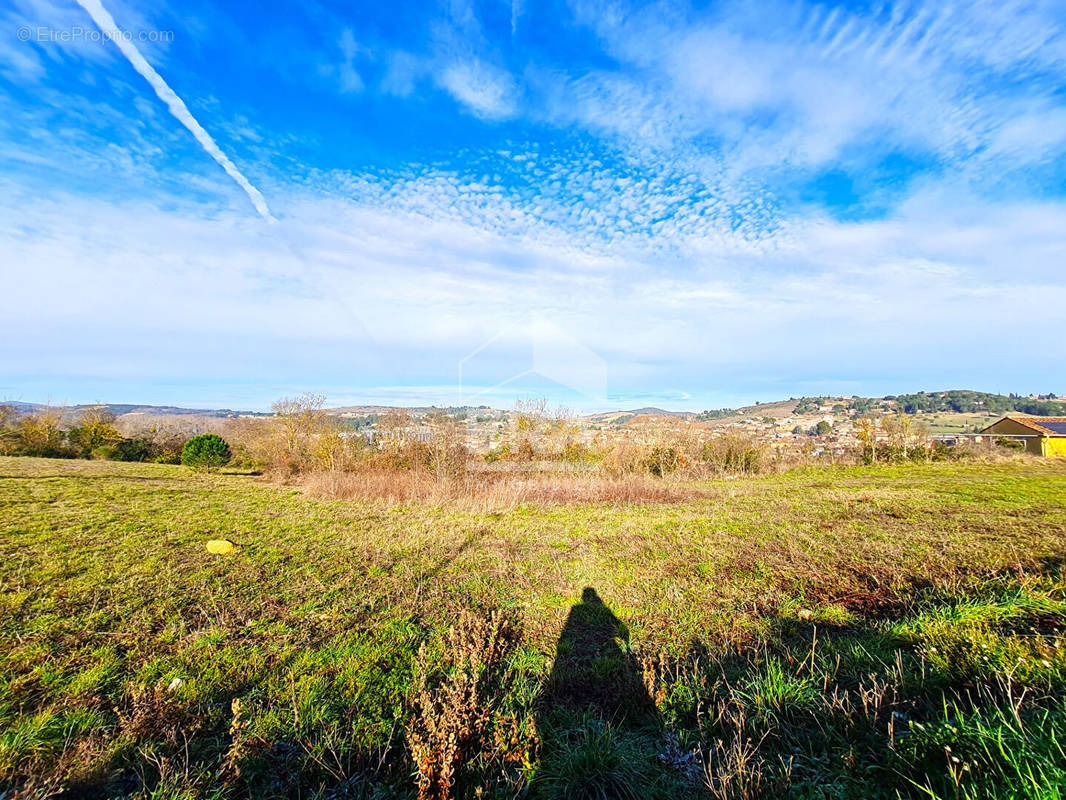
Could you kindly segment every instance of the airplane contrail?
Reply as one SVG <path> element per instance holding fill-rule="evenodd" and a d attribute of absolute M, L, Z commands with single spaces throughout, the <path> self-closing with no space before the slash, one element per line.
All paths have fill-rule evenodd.
<path fill-rule="evenodd" d="M 193 116 L 185 104 L 131 42 L 121 35 L 110 35 L 111 39 L 138 73 L 146 79 L 157 95 L 168 107 L 173 116 L 187 128 L 206 151 L 245 192 L 258 213 L 266 220 L 275 221 L 261 192 L 246 178 Z M 98 0 L 75 0 L 86 11 L 104 34 L 120 31 L 114 19 Z"/>

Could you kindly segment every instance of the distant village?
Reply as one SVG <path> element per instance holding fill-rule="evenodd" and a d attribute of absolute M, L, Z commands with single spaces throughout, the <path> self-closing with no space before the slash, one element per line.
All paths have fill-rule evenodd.
<path fill-rule="evenodd" d="M 518 400 L 514 408 L 505 410 L 487 406 L 429 407 L 354 406 L 327 408 L 324 397 L 312 395 L 278 401 L 273 413 L 112 404 L 55 408 L 12 402 L 0 408 L 11 420 L 36 417 L 49 422 L 57 440 L 75 434 L 87 419 L 114 423 L 116 434 L 131 440 L 147 438 L 172 450 L 190 436 L 215 432 L 238 442 L 259 430 L 263 422 L 286 412 L 293 420 L 308 412 L 332 423 L 327 428 L 350 445 L 362 440 L 388 450 L 393 443 L 431 443 L 461 446 L 467 455 L 484 464 L 551 461 L 557 466 L 590 464 L 610 453 L 636 448 L 645 451 L 703 453 L 729 443 L 758 451 L 759 457 L 785 462 L 834 462 L 862 457 L 877 460 L 879 452 L 985 443 L 1012 446 L 1037 455 L 1066 456 L 1066 398 L 1056 392 L 1037 395 L 1003 395 L 959 390 L 872 398 L 853 396 L 802 397 L 738 408 L 690 412 L 646 408 L 581 415 L 563 408 L 551 408 L 546 398 Z"/>
<path fill-rule="evenodd" d="M 974 391 L 933 395 L 965 394 L 965 401 L 952 403 L 966 410 L 914 408 L 916 395 L 879 398 L 844 396 L 792 399 L 742 408 L 703 412 L 674 412 L 653 408 L 582 415 L 544 407 L 540 413 L 546 421 L 568 426 L 571 440 L 588 448 L 603 450 L 624 441 L 638 441 L 652 432 L 672 439 L 689 436 L 701 441 L 734 434 L 767 444 L 773 454 L 831 460 L 853 453 L 862 445 L 860 419 L 881 419 L 902 413 L 914 416 L 915 435 L 952 444 L 965 438 L 980 441 L 982 430 L 1014 409 L 1003 406 L 1026 407 L 1033 404 L 1066 406 L 1066 397 L 1054 393 L 1022 396 L 983 395 Z M 421 421 L 429 414 L 443 412 L 460 422 L 466 448 L 475 453 L 487 456 L 506 441 L 516 416 L 526 412 L 479 407 L 409 409 L 412 424 L 403 436 L 428 442 L 433 436 L 432 428 Z M 392 434 L 381 432 L 378 422 L 388 407 L 358 407 L 333 411 L 369 441 Z M 547 423 L 542 431 L 535 426 L 528 432 L 535 449 L 548 449 L 553 427 Z M 872 434 L 879 440 L 889 437 L 885 431 Z"/>

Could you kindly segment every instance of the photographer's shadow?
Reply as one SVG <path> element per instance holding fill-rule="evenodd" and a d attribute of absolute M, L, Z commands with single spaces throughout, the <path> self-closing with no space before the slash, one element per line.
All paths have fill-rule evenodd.
<path fill-rule="evenodd" d="M 613 723 L 648 724 L 654 714 L 654 706 L 644 684 L 640 666 L 629 649 L 629 631 L 597 594 L 595 588 L 584 588 L 581 601 L 572 607 L 556 648 L 556 656 L 544 697 L 548 711 L 561 708 L 573 711 L 591 711 Z"/>
<path fill-rule="evenodd" d="M 647 751 L 661 730 L 655 706 L 644 683 L 641 666 L 629 647 L 629 631 L 592 588 L 584 588 L 581 601 L 572 607 L 557 644 L 555 659 L 549 678 L 538 701 L 537 728 L 542 743 L 540 765 L 533 785 L 533 796 L 582 796 L 592 790 L 592 796 L 625 797 L 640 796 L 641 773 L 631 756 Z M 624 752 L 628 763 L 620 768 L 617 763 Z"/>

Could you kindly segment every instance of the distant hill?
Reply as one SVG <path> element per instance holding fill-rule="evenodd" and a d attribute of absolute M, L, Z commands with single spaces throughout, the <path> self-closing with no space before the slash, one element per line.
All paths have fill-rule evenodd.
<path fill-rule="evenodd" d="M 352 406 L 332 407 L 324 410 L 331 415 L 357 414 L 364 415 L 386 413 L 393 410 L 402 410 L 414 415 L 420 415 L 432 412 L 446 411 L 450 414 L 458 414 L 503 413 L 486 405 L 474 406 L 400 406 L 378 405 L 350 405 Z"/>
<path fill-rule="evenodd" d="M 761 418 L 765 417 L 782 418 L 798 413 L 797 408 L 804 398 L 799 400 L 793 399 L 763 403 L 737 408 L 725 408 L 705 411 L 694 415 L 694 419 L 702 422 L 722 419 L 743 418 Z"/>
<path fill-rule="evenodd" d="M 646 407 L 637 409 L 612 411 L 582 416 L 586 422 L 604 424 L 624 424 L 636 418 L 653 417 L 669 417 L 691 419 L 695 416 L 694 412 L 684 411 L 672 411 L 654 407 Z"/>
<path fill-rule="evenodd" d="M 752 418 L 770 418 L 781 419 L 793 416 L 813 416 L 822 413 L 850 414 L 902 410 L 909 413 L 1003 414 L 1013 412 L 1043 416 L 1066 416 L 1066 398 L 1051 393 L 1037 396 L 1005 395 L 966 390 L 948 390 L 878 397 L 824 396 L 802 397 L 735 408 L 714 409 L 701 412 L 677 411 L 653 407 L 610 411 L 582 416 L 590 423 L 621 424 L 638 417 L 671 417 L 706 422 Z M 227 409 L 198 409 L 175 406 L 112 403 L 75 405 L 60 407 L 14 401 L 0 401 L 0 405 L 12 406 L 20 413 L 31 413 L 47 409 L 60 410 L 65 418 L 72 418 L 86 410 L 101 410 L 118 417 L 130 415 L 161 416 L 193 416 L 217 418 L 244 416 L 269 416 L 269 412 L 258 412 Z M 439 409 L 460 417 L 503 417 L 507 411 L 486 406 L 429 406 L 407 407 L 383 405 L 352 405 L 326 409 L 328 414 L 350 416 L 374 416 L 401 408 L 416 417 Z"/>
<path fill-rule="evenodd" d="M 1013 412 L 1042 416 L 1055 416 L 1066 415 L 1066 401 L 1052 393 L 1038 396 L 1005 395 L 966 390 L 939 391 L 877 397 L 843 396 L 821 396 L 805 397 L 732 409 L 727 408 L 704 411 L 694 417 L 701 421 L 747 417 L 809 416 L 827 410 L 839 413 L 862 413 L 901 410 L 909 414 L 935 413 L 998 414 Z"/>
<path fill-rule="evenodd" d="M 1002 414 L 1010 411 L 1040 416 L 1055 416 L 1066 415 L 1066 403 L 1058 401 L 1053 393 L 1037 397 L 993 394 L 966 390 L 951 390 L 947 391 L 901 395 L 885 399 L 893 399 L 899 408 L 908 413 L 953 411 L 959 413 L 989 412 Z"/>
<path fill-rule="evenodd" d="M 44 404 L 13 401 L 0 401 L 0 405 L 8 405 L 21 414 L 34 413 L 47 410 L 60 411 L 64 416 L 75 415 L 88 410 L 100 411 L 111 414 L 117 417 L 132 414 L 142 414 L 146 416 L 160 416 L 167 415 L 216 417 L 221 418 L 254 415 L 266 415 L 261 412 L 243 411 L 227 409 L 194 409 L 181 407 L 134 404 L 83 404 L 68 406 L 52 406 Z"/>
<path fill-rule="evenodd" d="M 644 408 L 629 410 L 621 413 L 631 414 L 635 416 L 644 415 L 686 417 L 693 416 L 693 412 L 675 411 L 670 411 L 655 407 L 644 407 Z"/>

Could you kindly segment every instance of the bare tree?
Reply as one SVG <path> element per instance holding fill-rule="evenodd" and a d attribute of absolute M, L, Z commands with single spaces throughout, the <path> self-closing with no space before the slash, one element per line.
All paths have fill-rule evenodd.
<path fill-rule="evenodd" d="M 245 432 L 252 435 L 243 441 L 250 450 L 259 454 L 259 460 L 268 465 L 293 473 L 315 468 L 338 469 L 348 464 L 349 438 L 345 436 L 339 421 L 324 411 L 325 398 L 321 395 L 307 393 L 294 397 L 281 398 L 272 405 L 273 415 L 264 426 L 258 425 L 246 426 Z"/>
<path fill-rule="evenodd" d="M 888 436 L 891 449 L 900 457 L 905 460 L 908 458 L 910 445 L 914 432 L 914 417 L 902 411 L 898 411 L 884 420 L 883 426 Z"/>
<path fill-rule="evenodd" d="M 423 419 L 432 434 L 428 444 L 430 465 L 438 482 L 442 482 L 461 476 L 466 470 L 468 455 L 463 439 L 463 429 L 459 422 L 444 411 L 433 411 Z"/>
<path fill-rule="evenodd" d="M 413 424 L 413 420 L 407 409 L 399 408 L 393 408 L 381 415 L 377 421 L 376 428 L 382 439 L 395 441 L 400 443 L 405 442 Z"/>
<path fill-rule="evenodd" d="M 576 438 L 580 431 L 577 422 L 576 414 L 570 409 L 560 405 L 550 415 L 546 423 L 546 435 L 549 445 L 556 454 L 565 457 L 575 443 Z"/>
<path fill-rule="evenodd" d="M 354 466 L 366 444 L 364 437 L 357 432 L 344 430 L 341 421 L 325 415 L 317 424 L 311 438 L 311 454 L 315 466 L 332 472 L 346 470 Z"/>
<path fill-rule="evenodd" d="M 543 434 L 547 417 L 548 400 L 544 397 L 516 400 L 515 408 L 510 417 L 507 446 L 515 456 L 522 460 L 534 460 L 536 453 L 536 439 Z"/>
<path fill-rule="evenodd" d="M 889 437 L 890 444 L 893 451 L 898 457 L 905 460 L 912 457 L 921 449 L 928 456 L 929 440 L 928 424 L 914 416 L 898 410 L 895 414 L 885 419 L 884 428 Z"/>
<path fill-rule="evenodd" d="M 857 437 L 862 446 L 864 454 L 867 447 L 869 448 L 871 463 L 876 463 L 877 458 L 876 445 L 878 426 L 878 422 L 871 416 L 865 415 L 856 420 Z"/>
<path fill-rule="evenodd" d="M 282 438 L 286 455 L 293 456 L 299 454 L 306 445 L 325 415 L 323 409 L 325 400 L 324 396 L 311 393 L 305 393 L 296 397 L 283 397 L 272 405 L 276 427 Z"/>

